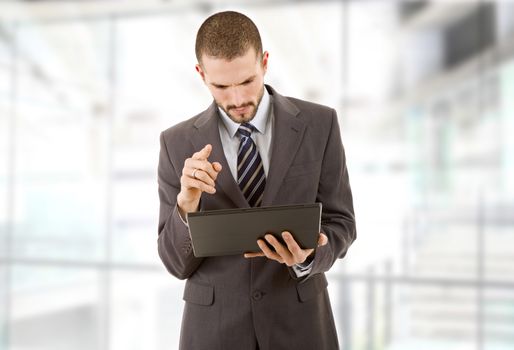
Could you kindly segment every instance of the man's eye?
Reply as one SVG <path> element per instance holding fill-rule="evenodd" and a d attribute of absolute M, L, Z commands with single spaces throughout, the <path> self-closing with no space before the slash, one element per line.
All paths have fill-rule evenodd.
<path fill-rule="evenodd" d="M 253 82 L 253 80 L 249 80 L 247 81 L 246 81 L 241 84 L 246 85 L 247 85 Z"/>

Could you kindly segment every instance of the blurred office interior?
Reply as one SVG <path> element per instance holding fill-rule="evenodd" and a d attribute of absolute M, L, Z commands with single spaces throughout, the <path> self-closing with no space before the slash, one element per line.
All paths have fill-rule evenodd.
<path fill-rule="evenodd" d="M 514 53 L 514 1 L 264 1 L 235 0 L 41 1 L 5 1 L 0 3 L 0 350 L 174 349 L 179 341 L 183 283 L 165 272 L 156 252 L 158 203 L 156 173 L 160 131 L 203 110 L 212 100 L 194 69 L 194 39 L 199 26 L 207 16 L 219 10 L 234 9 L 248 14 L 258 25 L 270 60 L 266 82 L 283 94 L 329 105 L 338 110 L 354 198 L 359 237 L 345 259 L 337 262 L 327 276 L 340 339 L 343 350 L 504 350 L 514 348 Z"/>

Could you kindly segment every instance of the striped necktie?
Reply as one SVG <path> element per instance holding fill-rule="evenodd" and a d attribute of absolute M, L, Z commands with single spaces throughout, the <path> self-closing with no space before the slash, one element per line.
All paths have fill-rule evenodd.
<path fill-rule="evenodd" d="M 266 181 L 262 160 L 255 144 L 250 136 L 255 127 L 248 123 L 242 123 L 238 130 L 240 137 L 240 143 L 238 153 L 238 165 L 237 169 L 238 179 L 238 184 L 240 188 L 251 207 L 256 207 L 261 205 Z"/>

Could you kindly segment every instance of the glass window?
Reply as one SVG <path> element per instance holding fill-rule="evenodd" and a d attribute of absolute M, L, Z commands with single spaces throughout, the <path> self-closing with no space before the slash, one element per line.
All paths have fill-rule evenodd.
<path fill-rule="evenodd" d="M 16 181 L 15 194 L 13 252 L 16 256 L 79 259 L 99 259 L 104 253 L 104 241 L 107 225 L 107 188 L 109 151 L 108 147 L 109 133 L 106 112 L 108 100 L 106 91 L 107 77 L 106 45 L 109 33 L 107 22 L 96 22 L 56 24 L 27 24 L 19 28 L 19 63 L 18 86 L 16 104 Z"/>
<path fill-rule="evenodd" d="M 116 71 L 117 81 L 113 147 L 113 233 L 112 258 L 119 262 L 147 262 L 160 264 L 157 254 L 157 226 L 159 205 L 157 191 L 157 168 L 159 149 L 159 135 L 161 131 L 189 117 L 203 106 L 207 107 L 211 101 L 194 68 L 194 31 L 184 30 L 193 26 L 202 19 L 192 12 L 171 15 L 121 19 L 116 22 Z"/>
<path fill-rule="evenodd" d="M 372 0 L 339 2 L 257 3 L 239 9 L 252 17 L 261 31 L 265 51 L 271 52 L 266 82 L 284 94 L 332 106 L 338 111 L 353 193 L 359 236 L 344 261 L 338 261 L 328 273 L 333 310 L 343 349 L 511 349 L 513 344 L 512 257 L 514 196 L 514 58 L 511 48 L 514 4 L 425 1 L 420 4 Z M 206 108 L 213 99 L 195 71 L 194 43 L 196 31 L 209 12 L 195 5 L 112 15 L 103 13 L 84 19 L 57 17 L 49 21 L 28 18 L 12 28 L 0 23 L 0 347 L 8 349 L 160 349 L 178 344 L 183 304 L 183 283 L 166 273 L 157 255 L 157 168 L 160 132 Z M 15 63 L 10 53 L 13 38 L 17 38 Z M 487 26 L 487 32 L 477 42 L 477 36 Z M 45 3 L 49 11 L 60 5 Z M 12 222 L 12 237 L 5 236 Z"/>
<path fill-rule="evenodd" d="M 10 147 L 11 137 L 10 130 L 12 114 L 11 92 L 12 72 L 13 67 L 12 62 L 12 34 L 7 26 L 0 22 L 0 29 L 4 30 L 4 35 L 0 37 L 0 257 L 4 256 L 7 251 L 7 237 L 8 223 L 9 179 L 10 168 L 9 163 Z"/>

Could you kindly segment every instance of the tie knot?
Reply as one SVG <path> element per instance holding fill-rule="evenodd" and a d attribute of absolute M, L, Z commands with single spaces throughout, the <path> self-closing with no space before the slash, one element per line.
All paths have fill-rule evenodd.
<path fill-rule="evenodd" d="M 241 136 L 246 137 L 250 137 L 251 133 L 255 130 L 255 128 L 252 124 L 246 123 L 242 123 L 238 129 L 238 132 Z"/>

